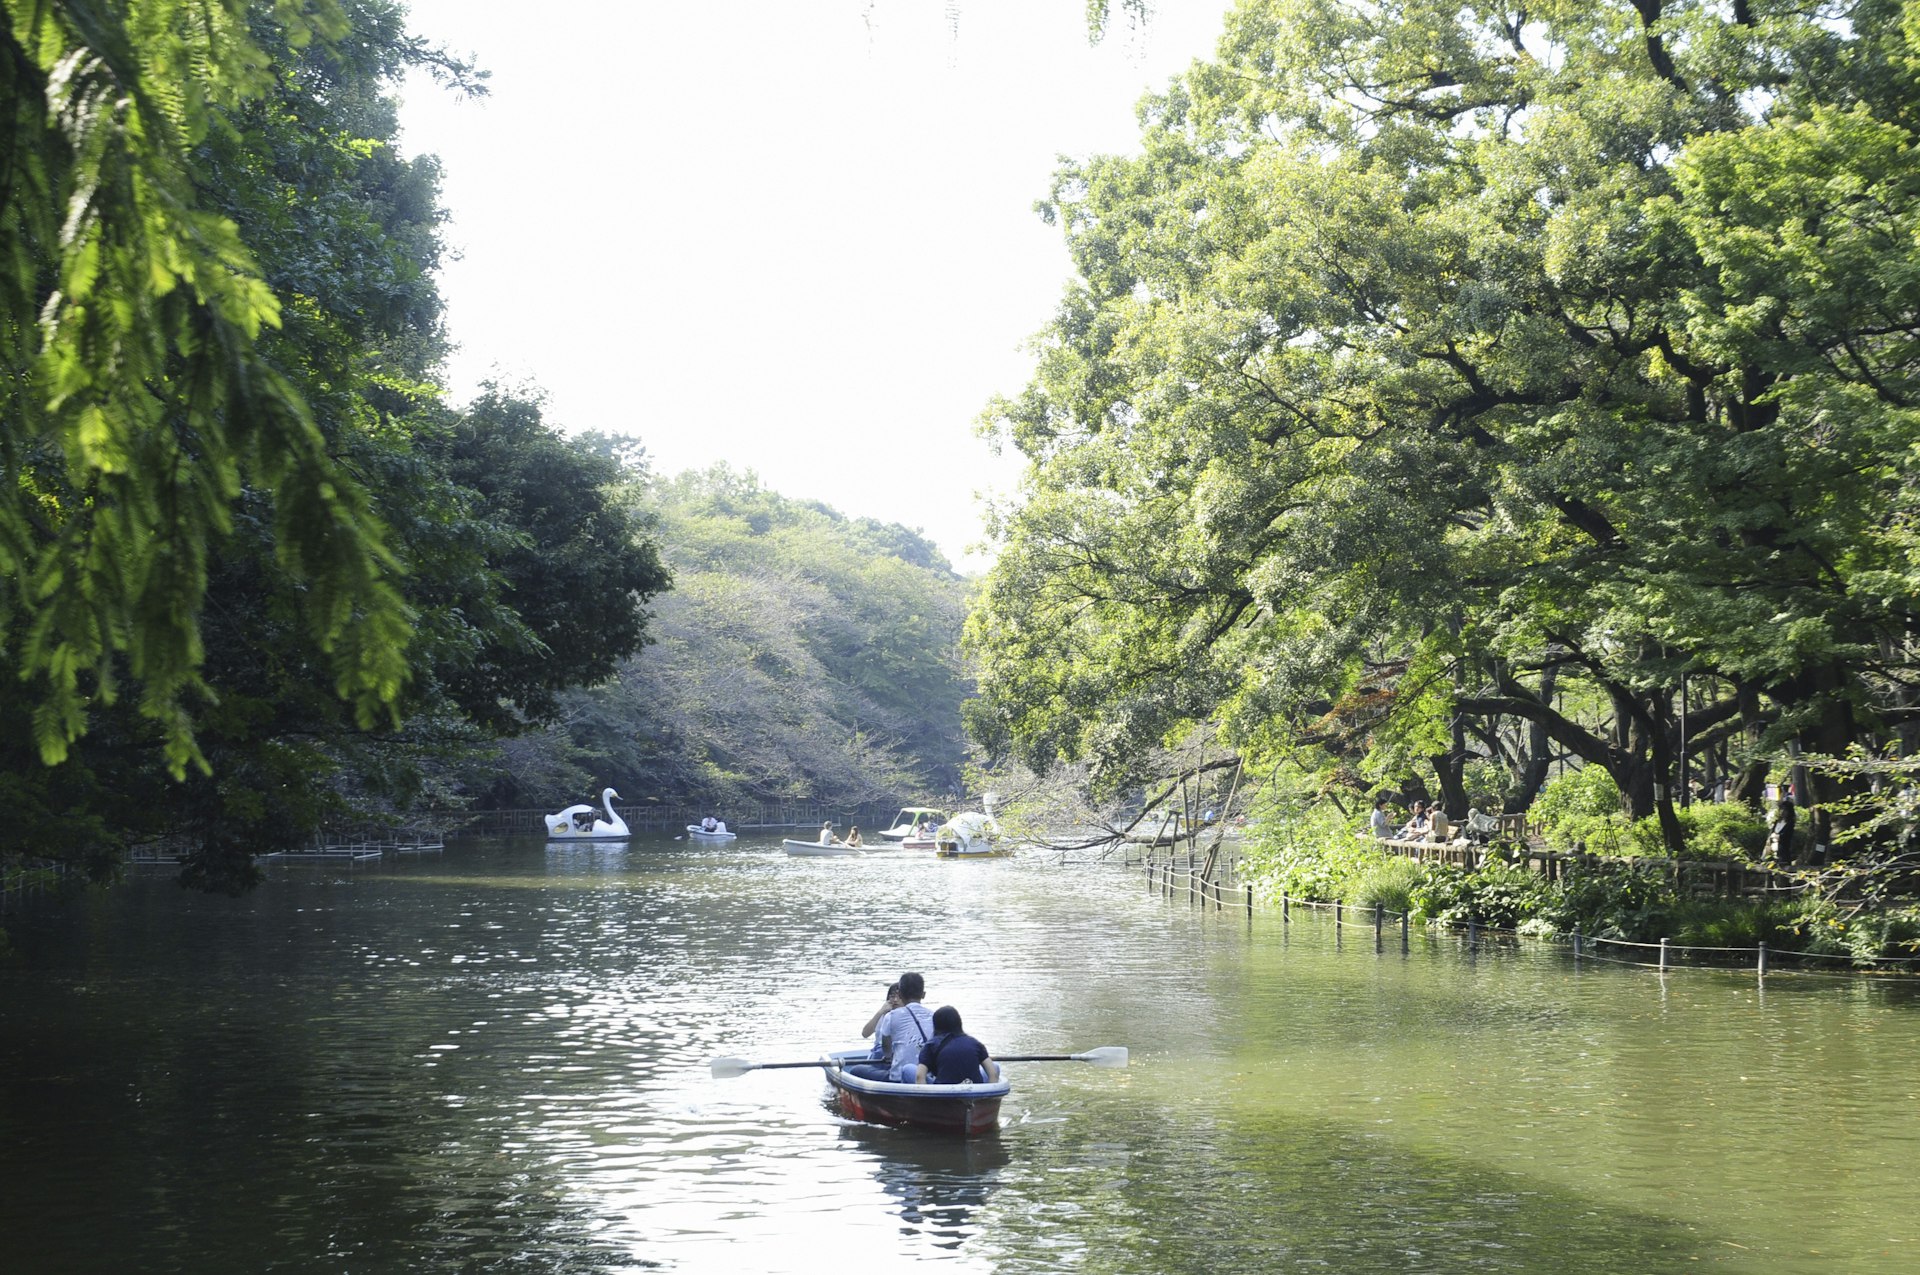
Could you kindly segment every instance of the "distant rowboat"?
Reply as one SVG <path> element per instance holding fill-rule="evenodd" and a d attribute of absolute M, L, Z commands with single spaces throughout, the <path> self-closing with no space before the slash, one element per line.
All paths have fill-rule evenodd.
<path fill-rule="evenodd" d="M 841 857 L 861 854 L 863 847 L 852 847 L 836 843 L 823 843 L 790 839 L 783 839 L 783 847 L 788 855 L 799 857 Z"/>

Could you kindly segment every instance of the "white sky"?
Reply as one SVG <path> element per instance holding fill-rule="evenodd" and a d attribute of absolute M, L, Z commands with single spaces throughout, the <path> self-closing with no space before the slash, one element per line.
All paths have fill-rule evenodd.
<path fill-rule="evenodd" d="M 1143 32 L 1119 12 L 1100 46 L 1087 42 L 1083 0 L 552 0 L 536 7 L 504 0 L 411 0 L 411 30 L 492 71 L 490 97 L 459 101 L 423 76 L 408 83 L 402 115 L 406 151 L 441 156 L 454 259 L 440 280 L 456 351 L 448 370 L 457 402 L 494 372 L 547 390 L 552 424 L 640 436 L 661 473 L 729 461 L 779 492 L 922 529 L 960 566 L 979 569 L 979 493 L 1014 489 L 1017 459 L 993 456 L 973 425 L 992 394 L 1019 391 L 1031 364 L 1023 346 L 1050 317 L 1070 270 L 1060 234 L 1030 210 L 1046 193 L 1058 156 L 1135 149 L 1137 99 L 1213 49 L 1229 0 L 1158 0 Z"/>

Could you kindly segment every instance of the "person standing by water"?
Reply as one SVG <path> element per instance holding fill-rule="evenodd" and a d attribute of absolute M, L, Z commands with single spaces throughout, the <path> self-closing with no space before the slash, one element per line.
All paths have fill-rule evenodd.
<path fill-rule="evenodd" d="M 898 984 L 900 1005 L 880 1017 L 876 1030 L 878 1042 L 885 1047 L 886 1062 L 857 1063 L 846 1068 L 848 1074 L 874 1081 L 913 1081 L 921 1049 L 933 1034 L 932 1016 L 921 1003 L 925 991 L 923 975 L 917 972 L 903 973 Z"/>
<path fill-rule="evenodd" d="M 936 1035 L 921 1049 L 913 1081 L 918 1084 L 962 1084 L 981 1080 L 997 1082 L 1001 1073 L 983 1043 L 964 1033 L 960 1013 L 953 1006 L 944 1006 L 933 1012 L 932 1023 Z"/>
<path fill-rule="evenodd" d="M 1369 820 L 1371 835 L 1379 841 L 1390 837 L 1392 830 L 1391 820 L 1388 811 L 1389 802 L 1387 797 L 1381 796 L 1375 799 L 1374 808 Z"/>

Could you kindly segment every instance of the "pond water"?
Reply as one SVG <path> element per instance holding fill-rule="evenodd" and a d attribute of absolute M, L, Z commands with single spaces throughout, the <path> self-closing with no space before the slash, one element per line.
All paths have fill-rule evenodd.
<path fill-rule="evenodd" d="M 1902 982 L 1579 967 L 1555 951 L 1468 951 L 1448 937 L 1374 951 L 1370 930 L 1337 945 L 1327 918 L 1208 911 L 1147 891 L 1139 874 L 1039 857 L 948 863 L 900 851 L 851 859 L 792 859 L 753 834 L 719 848 L 645 837 L 609 846 L 477 841 L 369 868 L 285 867 L 245 900 L 194 896 L 157 877 L 11 915 L 12 956 L 0 961 L 0 1227 L 7 1271 L 381 1272 L 878 1271 L 920 1266 L 987 1272 L 1915 1271 L 1920 1263 L 1920 995 Z M 1130 1046 L 1130 1069 L 1018 1064 L 998 1135 L 963 1141 L 841 1121 L 812 1070 L 765 1070 L 716 1081 L 709 1058 L 804 1059 L 848 1043 L 901 969 L 925 971 L 930 1005 L 956 1004 L 973 1032 L 1002 1054 Z"/>

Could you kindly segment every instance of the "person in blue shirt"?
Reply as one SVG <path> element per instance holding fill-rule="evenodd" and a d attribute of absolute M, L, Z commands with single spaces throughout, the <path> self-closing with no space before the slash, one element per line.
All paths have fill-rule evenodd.
<path fill-rule="evenodd" d="M 993 1062 L 986 1047 L 975 1038 L 963 1032 L 961 1015 L 955 1007 L 945 1006 L 933 1012 L 932 1021 L 935 1036 L 921 1049 L 914 1079 L 917 1084 L 958 1084 L 984 1080 L 995 1083 L 1000 1075 L 997 1063 Z"/>

